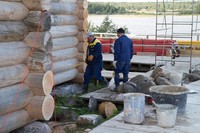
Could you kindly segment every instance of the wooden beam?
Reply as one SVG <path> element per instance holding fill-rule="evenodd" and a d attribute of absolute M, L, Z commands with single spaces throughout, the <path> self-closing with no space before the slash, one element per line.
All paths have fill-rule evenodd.
<path fill-rule="evenodd" d="M 76 15 L 78 10 L 77 5 L 74 3 L 69 3 L 71 4 L 65 3 L 61 3 L 63 4 L 57 3 L 52 3 L 51 6 L 50 13 L 53 15 Z"/>
<path fill-rule="evenodd" d="M 77 0 L 77 2 L 76 2 L 78 6 L 78 7 L 80 10 L 85 9 L 89 8 L 88 7 L 88 3 L 87 0 Z"/>
<path fill-rule="evenodd" d="M 49 11 L 50 9 L 52 0 L 22 0 L 23 4 L 25 4 L 28 9 L 30 10 L 37 11 L 41 11 L 45 10 Z"/>
<path fill-rule="evenodd" d="M 76 24 L 78 21 L 78 17 L 75 15 L 51 15 L 51 21 L 52 19 L 51 24 L 52 26 L 56 26 L 67 25 L 76 25 Z"/>
<path fill-rule="evenodd" d="M 53 38 L 58 38 L 72 36 L 76 35 L 78 32 L 79 31 L 77 26 L 75 25 L 67 25 L 63 26 L 52 26 L 50 31 L 52 35 Z"/>
<path fill-rule="evenodd" d="M 88 18 L 88 10 L 86 9 L 82 9 L 84 10 L 78 10 L 77 15 L 80 20 L 83 20 Z"/>

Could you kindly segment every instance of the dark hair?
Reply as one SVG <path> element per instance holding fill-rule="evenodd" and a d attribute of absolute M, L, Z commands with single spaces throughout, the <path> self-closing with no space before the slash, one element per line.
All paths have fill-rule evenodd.
<path fill-rule="evenodd" d="M 117 33 L 125 33 L 125 32 L 123 28 L 119 28 L 117 31 Z"/>

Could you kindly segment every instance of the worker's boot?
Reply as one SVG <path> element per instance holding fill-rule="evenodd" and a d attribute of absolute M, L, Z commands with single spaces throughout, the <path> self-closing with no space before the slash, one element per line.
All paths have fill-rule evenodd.
<path fill-rule="evenodd" d="M 81 93 L 87 93 L 88 91 L 88 85 L 86 84 L 84 84 L 82 90 L 84 91 Z"/>

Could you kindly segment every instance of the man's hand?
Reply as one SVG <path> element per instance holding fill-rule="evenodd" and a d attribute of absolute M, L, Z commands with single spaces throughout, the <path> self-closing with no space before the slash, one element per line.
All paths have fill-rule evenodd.
<path fill-rule="evenodd" d="M 113 65 L 115 69 L 116 67 L 116 65 L 117 61 L 113 61 Z"/>
<path fill-rule="evenodd" d="M 94 57 L 92 56 L 94 55 L 90 55 L 88 58 L 88 61 L 92 61 Z"/>

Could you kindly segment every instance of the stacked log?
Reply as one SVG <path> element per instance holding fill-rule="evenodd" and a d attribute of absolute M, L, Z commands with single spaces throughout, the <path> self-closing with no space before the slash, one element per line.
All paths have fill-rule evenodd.
<path fill-rule="evenodd" d="M 83 77 L 86 66 L 85 60 L 86 56 L 87 43 L 86 36 L 85 38 L 88 28 L 88 24 L 87 20 L 88 14 L 87 9 L 88 5 L 87 0 L 76 0 L 77 5 L 78 7 L 78 11 L 77 15 L 78 19 L 77 25 L 79 29 L 79 33 L 77 35 L 79 42 L 77 46 L 78 51 L 77 56 L 77 58 L 81 65 L 77 68 L 79 72 L 79 73 L 73 81 L 75 82 L 82 83 L 83 81 Z"/>
<path fill-rule="evenodd" d="M 48 23 L 50 19 L 50 15 L 47 11 L 43 13 L 44 20 L 40 22 L 41 12 L 43 9 L 48 10 L 48 2 L 51 3 L 50 1 L 46 0 L 1 0 L 0 3 L 0 100 L 0 132 L 9 132 L 15 129 L 23 126 L 30 122 L 38 119 L 43 120 L 48 120 L 52 116 L 54 108 L 54 101 L 50 94 L 53 84 L 53 73 L 50 71 L 51 67 L 47 66 L 45 61 L 43 60 L 47 58 L 40 59 L 42 58 L 31 57 L 31 55 L 38 55 L 32 51 L 32 48 L 36 48 L 37 50 L 44 55 L 48 55 L 52 45 L 52 41 L 50 33 L 47 31 L 50 29 L 51 23 Z M 45 66 L 45 72 L 44 69 L 41 73 L 41 67 L 36 67 L 32 64 L 34 63 L 39 66 Z M 40 29 L 38 27 L 39 23 L 41 23 Z M 34 68 L 38 68 L 35 72 Z M 38 40 L 34 38 L 38 38 L 39 42 Z M 38 62 L 42 64 L 37 64 Z M 32 59 L 31 61 L 28 59 Z"/>
<path fill-rule="evenodd" d="M 56 85 L 74 79 L 77 75 L 78 73 L 77 66 L 79 66 L 79 63 L 76 57 L 78 52 L 77 45 L 79 41 L 77 35 L 79 31 L 77 24 L 78 22 L 77 12 L 78 8 L 77 7 L 76 0 L 53 0 L 51 4 L 50 12 L 51 14 L 51 29 L 50 31 L 53 39 L 52 54 L 52 61 L 53 66 L 52 70 L 54 73 L 54 84 Z"/>

